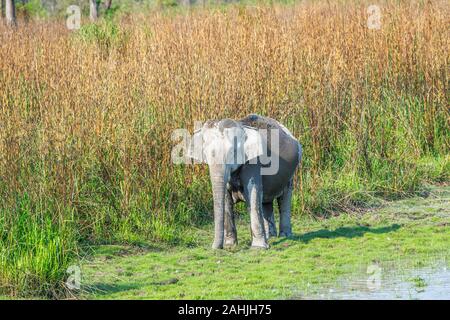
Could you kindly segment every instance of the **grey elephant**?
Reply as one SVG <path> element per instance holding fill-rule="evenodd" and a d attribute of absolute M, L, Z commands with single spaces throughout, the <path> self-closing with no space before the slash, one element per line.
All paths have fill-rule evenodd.
<path fill-rule="evenodd" d="M 277 235 L 273 209 L 273 203 L 276 198 L 280 213 L 279 236 L 290 236 L 292 232 L 291 221 L 291 202 L 293 183 L 293 177 L 302 157 L 302 146 L 284 126 L 273 119 L 253 114 L 236 121 L 231 119 L 209 120 L 200 129 L 195 132 L 188 149 L 188 157 L 192 158 L 199 162 L 208 164 L 213 193 L 215 230 L 213 248 L 220 249 L 226 246 L 233 246 L 237 244 L 237 235 L 234 217 L 234 205 L 240 201 L 245 201 L 250 214 L 252 242 L 252 247 L 261 248 L 268 248 L 268 237 Z"/>

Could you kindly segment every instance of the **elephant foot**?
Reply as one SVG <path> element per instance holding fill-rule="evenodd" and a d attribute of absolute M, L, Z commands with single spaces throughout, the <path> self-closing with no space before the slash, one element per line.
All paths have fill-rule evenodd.
<path fill-rule="evenodd" d="M 290 231 L 280 231 L 279 237 L 290 237 L 292 236 L 292 232 Z"/>
<path fill-rule="evenodd" d="M 237 246 L 238 243 L 236 238 L 230 237 L 229 238 L 225 237 L 224 244 L 225 247 L 233 247 Z"/>
<path fill-rule="evenodd" d="M 267 242 L 264 238 L 260 239 L 254 238 L 252 241 L 251 248 L 254 249 L 268 249 L 269 247 L 268 243 Z"/>
<path fill-rule="evenodd" d="M 218 242 L 214 241 L 212 245 L 212 248 L 215 249 L 223 249 L 223 244 L 222 242 Z"/>

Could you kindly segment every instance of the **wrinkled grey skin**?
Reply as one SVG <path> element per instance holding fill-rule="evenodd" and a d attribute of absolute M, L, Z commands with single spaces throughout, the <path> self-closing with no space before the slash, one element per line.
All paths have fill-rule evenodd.
<path fill-rule="evenodd" d="M 214 241 L 212 247 L 219 250 L 225 246 L 233 246 L 237 244 L 237 235 L 234 217 L 234 205 L 240 201 L 245 201 L 250 214 L 252 239 L 252 247 L 259 248 L 268 248 L 267 238 L 277 235 L 273 209 L 273 204 L 276 199 L 280 210 L 279 235 L 287 237 L 291 235 L 291 208 L 292 182 L 294 174 L 301 160 L 302 148 L 300 144 L 290 133 L 286 128 L 273 119 L 256 115 L 250 115 L 245 118 L 237 121 L 226 119 L 214 121 L 209 121 L 203 126 L 202 130 L 214 127 L 221 130 L 232 127 L 238 129 L 236 136 L 239 141 L 232 144 L 234 148 L 240 148 L 252 133 L 262 129 L 279 129 L 279 171 L 273 175 L 261 175 L 262 164 L 259 157 L 251 162 L 247 161 L 243 164 L 220 164 L 208 162 L 213 193 L 214 207 L 215 232 Z M 231 145 L 226 143 L 227 138 L 220 135 L 210 136 L 204 134 L 201 138 L 204 144 L 211 143 L 225 147 Z M 264 139 L 263 143 L 267 145 L 270 155 L 271 149 L 270 139 Z"/>

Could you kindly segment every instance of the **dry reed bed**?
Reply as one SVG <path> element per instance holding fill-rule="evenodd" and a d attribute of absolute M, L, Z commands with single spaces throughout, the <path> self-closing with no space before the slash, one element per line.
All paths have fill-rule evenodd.
<path fill-rule="evenodd" d="M 103 205 L 109 206 L 119 215 L 127 215 L 137 203 L 146 205 L 142 209 L 157 215 L 162 208 L 183 201 L 181 189 L 190 185 L 196 173 L 205 176 L 202 168 L 189 168 L 186 174 L 174 174 L 178 169 L 170 164 L 171 133 L 174 128 L 192 128 L 194 120 L 224 117 L 238 118 L 252 112 L 267 115 L 286 123 L 305 145 L 305 167 L 309 174 L 311 192 L 321 187 L 316 182 L 321 170 L 333 161 L 336 145 L 357 144 L 349 147 L 342 170 L 367 162 L 368 158 L 418 158 L 431 150 L 445 155 L 449 144 L 440 135 L 447 125 L 442 119 L 448 119 L 448 69 L 449 35 L 448 26 L 449 6 L 444 1 L 424 4 L 382 4 L 382 30 L 367 29 L 366 5 L 311 2 L 290 7 L 231 7 L 224 11 L 198 10 L 175 16 L 158 13 L 125 17 L 120 21 L 118 34 L 98 41 L 79 36 L 66 30 L 63 22 L 36 22 L 24 25 L 14 33 L 0 27 L 0 191 L 4 208 L 14 206 L 17 196 L 26 192 L 34 200 L 52 198 L 55 211 L 68 207 L 80 214 L 89 215 Z M 423 107 L 420 119 L 411 114 L 400 123 L 405 153 L 395 154 L 395 138 L 376 126 L 383 120 L 377 119 L 387 98 L 408 97 Z"/>

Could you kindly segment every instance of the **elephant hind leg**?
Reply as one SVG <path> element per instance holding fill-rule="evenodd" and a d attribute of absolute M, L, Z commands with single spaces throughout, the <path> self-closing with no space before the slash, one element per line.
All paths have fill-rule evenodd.
<path fill-rule="evenodd" d="M 235 224 L 234 213 L 234 207 L 231 193 L 228 191 L 226 191 L 225 198 L 225 203 L 224 226 L 225 232 L 224 237 L 224 245 L 228 247 L 236 246 L 238 244 L 237 237 L 237 232 Z"/>
<path fill-rule="evenodd" d="M 292 192 L 293 184 L 291 179 L 288 185 L 284 188 L 283 193 L 281 196 L 277 198 L 277 202 L 279 207 L 280 215 L 280 221 L 279 228 L 280 232 L 279 237 L 288 237 L 292 235 L 291 216 L 291 206 Z"/>
<path fill-rule="evenodd" d="M 269 202 L 271 203 L 264 203 L 263 205 L 264 223 L 265 233 L 269 239 L 270 236 L 271 237 L 276 237 L 277 235 L 276 225 L 275 222 L 273 208 L 273 202 Z"/>

